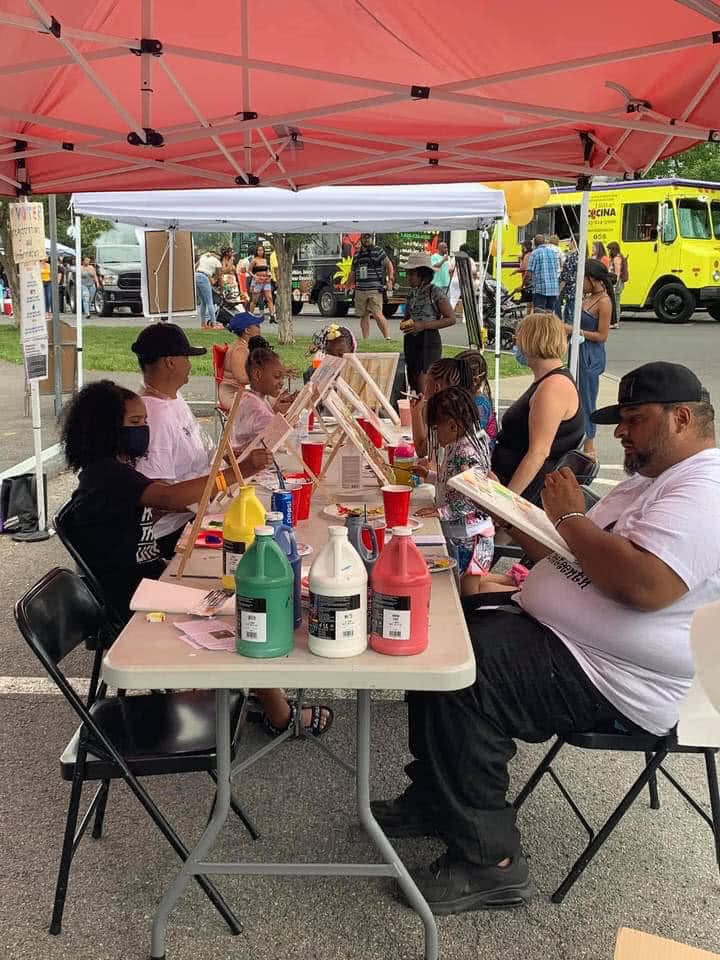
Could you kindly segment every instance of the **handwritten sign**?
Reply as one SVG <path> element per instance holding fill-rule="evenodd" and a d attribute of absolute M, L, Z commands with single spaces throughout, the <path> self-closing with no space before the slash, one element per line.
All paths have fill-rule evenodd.
<path fill-rule="evenodd" d="M 47 337 L 43 287 L 39 262 L 35 261 L 19 264 L 20 305 L 22 341 L 39 337 Z"/>
<path fill-rule="evenodd" d="M 9 205 L 10 223 L 14 260 L 17 264 L 43 260 L 46 256 L 45 240 L 44 212 L 42 203 L 16 203 Z"/>

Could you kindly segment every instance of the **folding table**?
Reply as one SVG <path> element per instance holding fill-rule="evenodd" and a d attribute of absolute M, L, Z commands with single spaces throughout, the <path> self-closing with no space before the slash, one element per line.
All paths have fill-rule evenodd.
<path fill-rule="evenodd" d="M 307 627 L 305 621 L 295 633 L 295 648 L 288 657 L 256 661 L 230 652 L 193 649 L 182 640 L 172 622 L 187 619 L 187 615 L 169 615 L 163 623 L 147 623 L 144 614 L 135 615 L 104 658 L 103 677 L 108 684 L 127 689 L 168 688 L 214 689 L 216 693 L 217 757 L 217 804 L 207 827 L 159 904 L 153 921 L 151 958 L 165 958 L 167 922 L 171 910 L 194 874 L 234 874 L 395 877 L 408 901 L 423 919 L 425 938 L 425 960 L 437 960 L 439 953 L 437 929 L 431 912 L 394 849 L 371 814 L 369 788 L 371 691 L 397 689 L 429 691 L 452 691 L 470 686 L 475 680 L 475 662 L 454 579 L 449 571 L 433 575 L 430 616 L 430 641 L 426 652 L 412 657 L 387 657 L 369 650 L 359 656 L 345 659 L 325 659 L 312 655 L 307 648 Z M 237 761 L 231 769 L 230 751 L 229 690 L 248 687 L 335 688 L 354 689 L 357 699 L 356 795 L 360 822 L 382 856 L 382 862 L 361 864 L 327 863 L 220 863 L 207 859 L 230 810 L 231 776 L 254 760 Z M 183 584 L 210 589 L 219 573 L 220 559 L 216 551 L 196 551 Z M 310 520 L 297 526 L 297 537 L 317 550 L 326 540 L 328 518 L 321 515 L 319 506 Z M 423 533 L 440 533 L 439 523 L 435 520 L 424 520 Z M 321 741 L 310 737 L 307 742 L 322 745 Z"/>

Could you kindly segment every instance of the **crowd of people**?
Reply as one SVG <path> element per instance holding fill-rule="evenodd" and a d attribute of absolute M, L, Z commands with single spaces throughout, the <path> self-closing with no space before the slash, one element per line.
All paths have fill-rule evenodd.
<path fill-rule="evenodd" d="M 233 311 L 254 313 L 261 306 L 268 311 L 271 323 L 276 323 L 276 299 L 278 272 L 277 254 L 263 242 L 259 241 L 245 258 L 237 257 L 232 247 L 228 246 L 219 251 L 205 250 L 197 259 L 195 267 L 195 281 L 201 329 L 209 329 L 223 326 L 216 318 L 216 306 L 213 294 L 217 296 L 219 302 Z"/>

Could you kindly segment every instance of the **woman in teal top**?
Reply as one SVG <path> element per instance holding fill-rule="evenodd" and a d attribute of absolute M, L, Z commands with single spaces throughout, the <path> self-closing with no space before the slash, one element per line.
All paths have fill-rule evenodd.
<path fill-rule="evenodd" d="M 577 377 L 584 423 L 585 437 L 583 452 L 597 461 L 597 455 L 594 444 L 596 429 L 590 418 L 596 407 L 600 375 L 604 372 L 606 364 L 605 343 L 608 337 L 610 326 L 615 320 L 616 307 L 612 284 L 607 268 L 598 260 L 588 259 L 585 264 L 585 272 L 583 286 L 583 303 L 580 322 L 582 335 L 579 351 L 578 373 Z M 570 336 L 573 326 L 567 323 L 564 327 Z"/>

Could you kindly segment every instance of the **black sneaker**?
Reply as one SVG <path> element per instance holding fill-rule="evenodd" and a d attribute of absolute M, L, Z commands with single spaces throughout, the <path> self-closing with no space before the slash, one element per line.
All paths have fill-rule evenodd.
<path fill-rule="evenodd" d="M 405 838 L 429 836 L 437 836 L 437 828 L 432 809 L 426 806 L 420 806 L 411 800 L 407 791 L 397 798 L 390 800 L 371 801 L 370 807 L 374 817 L 386 836 L 393 838 Z"/>
<path fill-rule="evenodd" d="M 427 867 L 409 872 L 411 877 L 426 900 L 433 914 L 441 916 L 470 911 L 489 909 L 508 909 L 523 906 L 529 902 L 536 893 L 536 888 L 530 879 L 527 861 L 522 853 L 518 853 L 507 867 L 492 866 L 484 867 L 465 861 L 455 859 L 447 852 Z M 405 899 L 401 890 L 400 897 Z"/>

